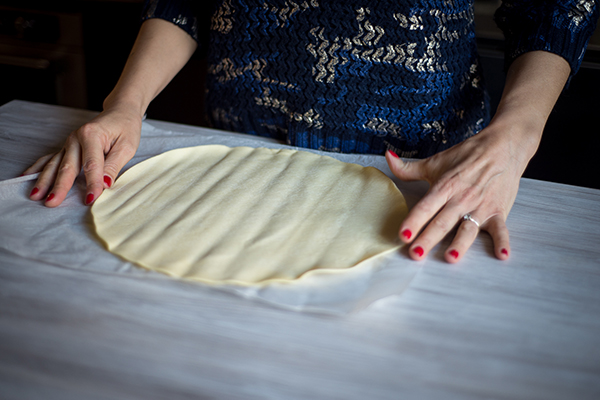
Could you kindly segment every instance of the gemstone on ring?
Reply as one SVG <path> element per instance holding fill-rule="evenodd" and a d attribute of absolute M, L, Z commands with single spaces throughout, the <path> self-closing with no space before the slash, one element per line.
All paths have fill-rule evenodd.
<path fill-rule="evenodd" d="M 464 220 L 462 221 L 470 221 L 474 223 L 479 229 L 480 225 L 474 218 L 473 219 L 470 213 L 468 213 L 464 215 L 462 219 Z"/>

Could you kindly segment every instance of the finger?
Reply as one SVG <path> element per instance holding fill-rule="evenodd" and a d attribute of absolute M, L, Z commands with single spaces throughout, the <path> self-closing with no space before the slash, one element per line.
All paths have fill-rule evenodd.
<path fill-rule="evenodd" d="M 465 220 L 461 222 L 460 221 L 457 232 L 452 242 L 445 253 L 445 260 L 450 263 L 455 263 L 459 261 L 471 246 L 475 240 L 480 230 L 479 226 L 471 220 Z M 478 217 L 475 213 L 470 216 L 476 221 L 479 221 Z"/>
<path fill-rule="evenodd" d="M 57 153 L 53 153 L 44 156 L 40 158 L 32 165 L 27 169 L 24 171 L 22 175 L 28 175 L 37 173 L 42 171 L 46 165 L 56 154 Z"/>
<path fill-rule="evenodd" d="M 406 243 L 410 243 L 415 239 L 417 235 L 438 213 L 444 207 L 448 200 L 446 196 L 441 195 L 436 189 L 431 189 L 410 211 L 400 226 L 400 239 Z M 451 224 L 453 226 L 456 222 L 456 218 Z"/>
<path fill-rule="evenodd" d="M 52 208 L 56 207 L 62 203 L 66 197 L 81 169 L 81 148 L 79 143 L 74 136 L 70 136 L 67 140 L 65 147 L 64 154 L 56 173 L 53 186 L 45 201 L 45 205 Z"/>
<path fill-rule="evenodd" d="M 485 224 L 484 229 L 491 235 L 494 245 L 494 251 L 497 258 L 501 260 L 505 260 L 509 258 L 510 254 L 509 232 L 503 217 L 500 214 L 493 217 Z"/>
<path fill-rule="evenodd" d="M 98 135 L 91 129 L 83 127 L 80 135 L 82 156 L 82 165 L 86 181 L 86 192 L 84 200 L 86 205 L 92 204 L 102 192 L 104 188 L 104 153 L 102 144 Z"/>
<path fill-rule="evenodd" d="M 396 153 L 390 150 L 387 150 L 385 156 L 387 162 L 390 169 L 395 176 L 404 181 L 426 180 L 426 173 L 423 160 L 407 162 L 403 161 Z"/>
<path fill-rule="evenodd" d="M 415 239 L 410 247 L 409 252 L 411 258 L 418 260 L 425 258 L 432 248 L 440 242 L 456 225 L 460 218 L 460 212 L 454 207 L 450 207 L 446 206 L 432 219 L 422 233 Z"/>
<path fill-rule="evenodd" d="M 45 198 L 53 184 L 64 153 L 64 149 L 57 153 L 50 155 L 49 160 L 45 164 L 36 182 L 35 186 L 30 193 L 30 199 L 37 201 Z M 47 158 L 48 156 L 42 157 Z"/>
<path fill-rule="evenodd" d="M 442 208 L 446 201 L 445 199 L 441 199 L 429 193 L 425 197 L 418 202 L 409 213 L 401 225 L 399 237 L 404 243 L 410 243 L 416 236 L 416 235 L 438 211 Z M 390 169 L 395 176 L 405 181 L 422 180 L 427 180 L 427 174 L 425 161 L 423 160 L 408 162 L 403 161 L 397 154 L 390 150 L 386 151 L 386 160 Z"/>
<path fill-rule="evenodd" d="M 104 174 L 103 179 L 105 188 L 110 188 L 121 170 L 125 165 L 135 154 L 137 146 L 135 146 L 127 141 L 123 140 L 118 140 L 107 155 L 104 164 Z"/>

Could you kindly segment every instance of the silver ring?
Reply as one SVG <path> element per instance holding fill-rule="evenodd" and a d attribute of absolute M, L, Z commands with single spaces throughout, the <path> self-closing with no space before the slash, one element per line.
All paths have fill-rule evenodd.
<path fill-rule="evenodd" d="M 474 218 L 473 219 L 470 213 L 468 213 L 464 215 L 462 219 L 464 220 L 462 221 L 470 221 L 474 223 L 479 229 L 480 225 Z"/>

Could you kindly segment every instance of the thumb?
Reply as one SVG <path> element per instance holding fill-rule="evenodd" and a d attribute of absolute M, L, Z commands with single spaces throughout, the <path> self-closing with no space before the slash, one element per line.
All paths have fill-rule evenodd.
<path fill-rule="evenodd" d="M 387 162 L 390 169 L 395 176 L 404 181 L 408 181 L 425 180 L 426 178 L 423 160 L 409 161 L 403 161 L 396 153 L 391 150 L 387 150 L 385 156 Z"/>

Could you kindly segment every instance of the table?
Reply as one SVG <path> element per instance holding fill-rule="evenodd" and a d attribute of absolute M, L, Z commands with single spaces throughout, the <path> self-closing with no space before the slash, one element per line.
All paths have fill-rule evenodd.
<path fill-rule="evenodd" d="M 90 234 L 89 209 L 82 205 L 83 187 L 81 176 L 65 202 L 69 215 L 58 209 L 50 210 L 26 198 L 35 181 L 18 175 L 37 158 L 59 148 L 68 133 L 96 115 L 90 111 L 18 101 L 0 107 L 0 399 L 500 399 L 600 399 L 600 191 L 545 182 L 523 179 L 508 224 L 511 235 L 512 257 L 504 263 L 493 258 L 491 238 L 482 233 L 460 263 L 451 266 L 442 260 L 447 240 L 420 263 L 401 255 L 397 268 L 416 267 L 417 273 L 401 293 L 377 300 L 364 309 L 341 314 L 292 311 L 210 287 L 143 273 L 124 262 L 114 262 L 102 247 L 81 249 L 73 238 Z M 226 139 L 274 147 L 282 145 L 265 139 L 158 121 L 145 121 L 141 147 L 131 164 L 176 145 L 194 145 L 200 136 L 217 144 Z M 410 206 L 427 190 L 423 184 L 399 184 Z M 359 163 L 381 162 L 381 156 L 340 156 Z M 57 236 L 65 239 L 63 244 L 50 246 Z"/>

